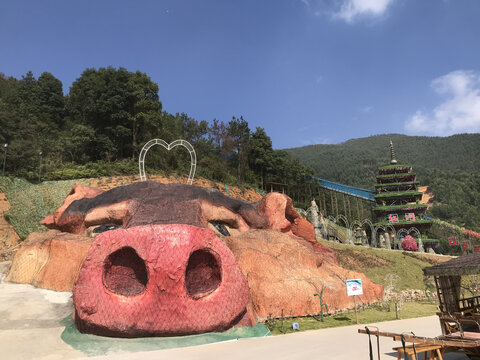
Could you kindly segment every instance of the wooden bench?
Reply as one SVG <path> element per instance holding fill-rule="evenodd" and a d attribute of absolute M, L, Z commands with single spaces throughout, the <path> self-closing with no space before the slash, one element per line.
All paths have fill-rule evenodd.
<path fill-rule="evenodd" d="M 455 332 L 445 336 L 445 337 L 449 338 L 453 338 L 466 339 L 480 340 L 480 333 L 478 332 L 471 332 L 465 331 L 463 332 Z"/>
<path fill-rule="evenodd" d="M 443 360 L 441 353 L 442 346 L 438 345 L 424 345 L 416 344 L 415 349 L 416 353 L 418 357 L 422 352 L 424 355 L 424 360 Z M 405 347 L 405 351 L 407 355 L 406 359 L 410 356 L 412 360 L 419 360 L 415 356 L 414 350 L 412 345 L 410 345 Z M 397 351 L 398 356 L 397 357 L 398 360 L 402 359 L 404 352 L 404 347 L 394 347 L 393 350 Z M 427 352 L 430 351 L 429 357 L 427 359 Z"/>

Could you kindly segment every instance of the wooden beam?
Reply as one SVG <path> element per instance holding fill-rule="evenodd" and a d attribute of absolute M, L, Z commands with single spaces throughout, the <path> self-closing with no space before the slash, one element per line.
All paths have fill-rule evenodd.
<path fill-rule="evenodd" d="M 480 340 L 474 340 L 458 338 L 450 338 L 446 336 L 440 336 L 436 338 L 431 338 L 416 336 L 415 335 L 403 334 L 405 341 L 417 344 L 433 345 L 450 346 L 458 348 L 471 348 L 480 346 Z M 401 341 L 402 334 L 396 333 L 376 331 L 377 330 L 370 330 L 370 334 L 376 336 L 390 337 L 396 341 Z M 358 329 L 358 333 L 367 334 L 366 329 Z"/>

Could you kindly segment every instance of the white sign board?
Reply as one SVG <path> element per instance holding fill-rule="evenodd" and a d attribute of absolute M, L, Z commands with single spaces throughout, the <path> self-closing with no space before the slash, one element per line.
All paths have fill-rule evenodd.
<path fill-rule="evenodd" d="M 347 295 L 350 296 L 359 295 L 363 295 L 362 280 L 360 279 L 351 279 L 346 281 Z"/>

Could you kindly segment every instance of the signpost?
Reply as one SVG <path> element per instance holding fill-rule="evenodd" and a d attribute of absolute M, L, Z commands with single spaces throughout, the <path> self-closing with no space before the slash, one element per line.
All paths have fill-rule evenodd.
<path fill-rule="evenodd" d="M 356 322 L 358 325 L 358 315 L 356 303 L 356 295 L 363 295 L 362 279 L 351 279 L 346 281 L 347 295 L 352 297 L 353 295 L 355 312 Z"/>

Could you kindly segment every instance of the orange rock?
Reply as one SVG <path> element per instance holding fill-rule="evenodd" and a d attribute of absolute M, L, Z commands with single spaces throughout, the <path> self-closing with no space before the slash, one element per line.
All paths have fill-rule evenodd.
<path fill-rule="evenodd" d="M 267 218 L 268 222 L 268 229 L 277 230 L 288 234 L 292 234 L 305 239 L 315 244 L 316 242 L 315 231 L 313 225 L 309 222 L 301 217 L 293 205 L 292 199 L 287 196 L 287 195 L 275 192 L 273 192 L 265 195 L 259 203 L 257 208 L 260 215 Z"/>
<path fill-rule="evenodd" d="M 52 215 L 48 216 L 40 223 L 48 228 L 53 229 L 58 228 L 55 226 L 65 210 L 73 201 L 85 198 L 93 198 L 98 195 L 105 191 L 94 187 L 90 187 L 80 183 L 75 183 L 72 189 L 66 198 L 62 206 L 57 209 L 54 213 L 52 219 Z"/>
<path fill-rule="evenodd" d="M 94 239 L 85 236 L 63 233 L 56 230 L 51 230 L 43 233 L 32 233 L 25 240 L 15 255 L 8 275 L 5 280 L 9 282 L 31 284 L 37 287 L 59 291 L 72 291 L 77 276 L 82 263 Z"/>
<path fill-rule="evenodd" d="M 267 318 L 269 314 L 280 316 L 283 309 L 285 315 L 292 316 L 300 316 L 320 313 L 319 297 L 313 295 L 320 292 L 324 289 L 323 300 L 331 311 L 349 308 L 353 306 L 353 298 L 347 296 L 345 280 L 360 278 L 363 283 L 364 295 L 357 297 L 357 303 L 369 303 L 377 301 L 383 297 L 383 286 L 374 284 L 362 274 L 347 270 L 332 262 L 328 258 L 314 250 L 314 246 L 304 241 L 300 242 L 293 236 L 270 230 L 251 230 L 237 236 L 224 238 L 225 243 L 232 251 L 248 281 L 252 300 L 252 306 L 259 320 Z"/>
<path fill-rule="evenodd" d="M 55 226 L 54 216 L 52 215 L 48 215 L 41 221 L 41 225 L 43 225 L 50 229 L 55 229 L 56 225 Z"/>
<path fill-rule="evenodd" d="M 299 218 L 295 218 L 292 224 L 292 233 L 299 237 L 303 238 L 315 244 L 317 243 L 315 233 L 314 227 L 310 222 L 305 219 L 301 217 L 297 217 Z"/>
<path fill-rule="evenodd" d="M 286 195 L 274 192 L 271 192 L 264 196 L 259 203 L 257 208 L 260 215 L 267 218 L 268 222 L 268 229 L 276 230 L 287 233 L 291 233 L 291 221 L 300 216 L 293 207 L 292 200 L 288 197 Z M 287 219 L 287 213 L 291 216 L 290 219 Z"/>

